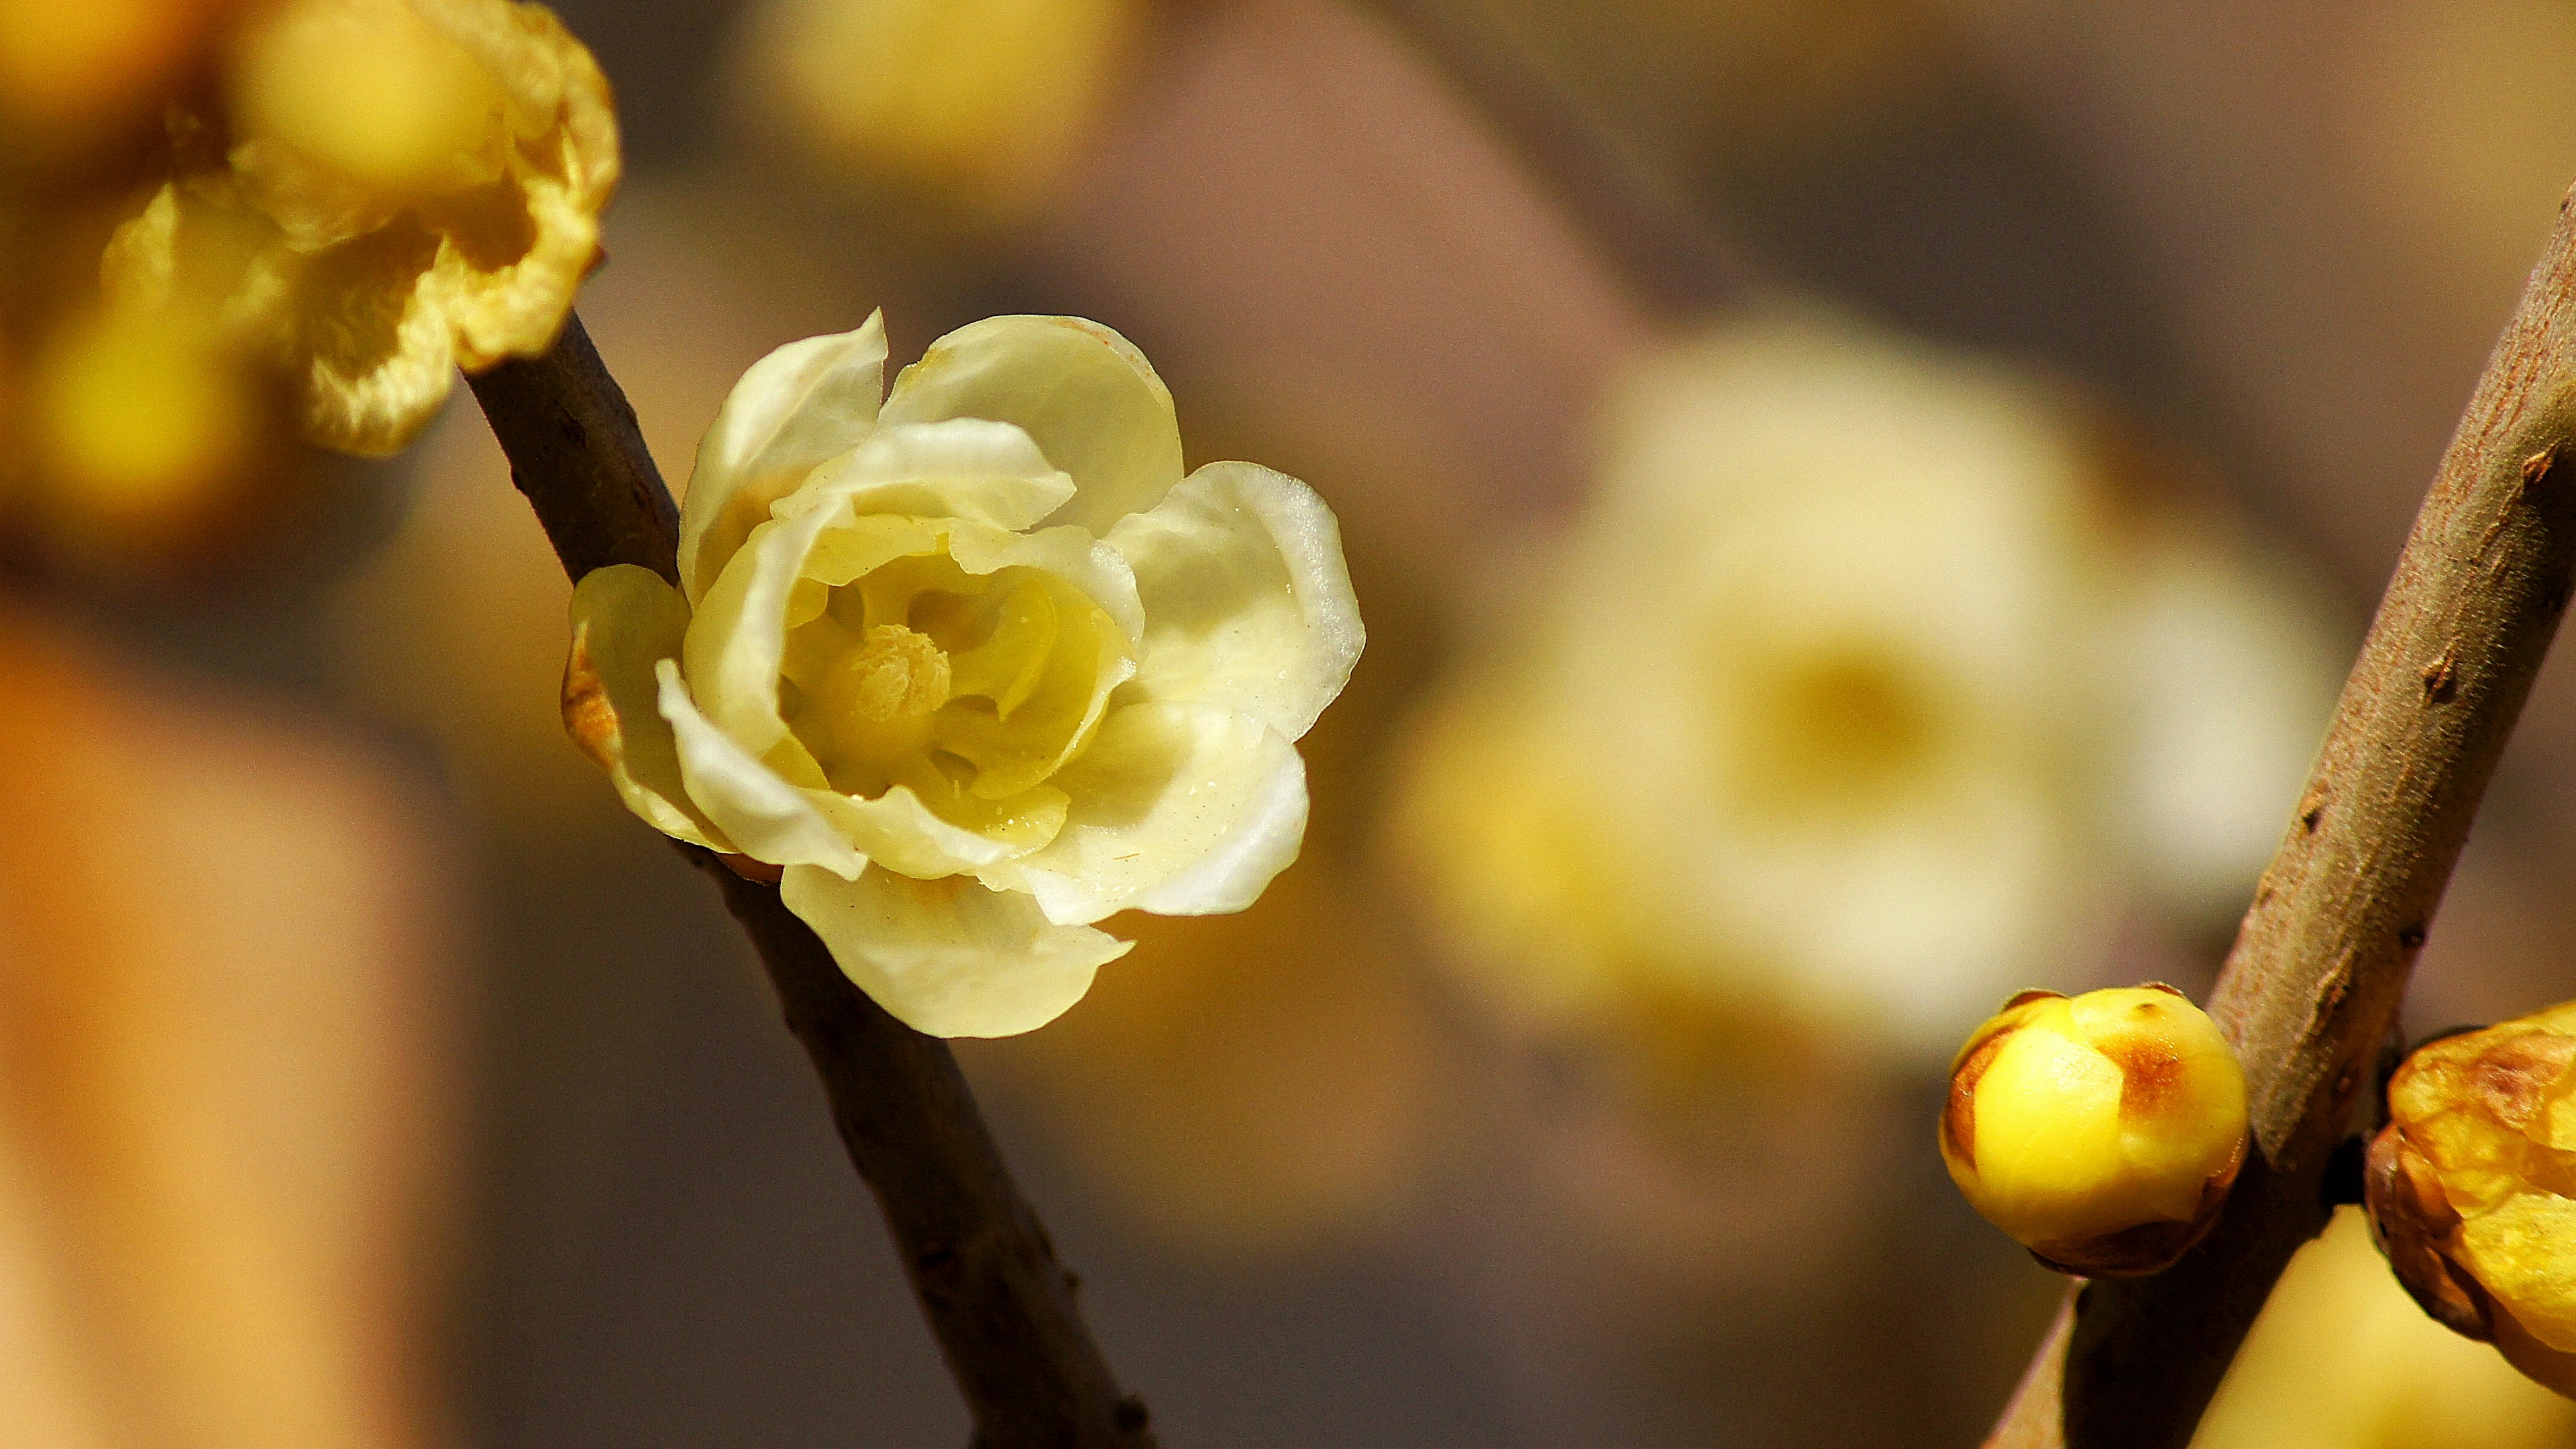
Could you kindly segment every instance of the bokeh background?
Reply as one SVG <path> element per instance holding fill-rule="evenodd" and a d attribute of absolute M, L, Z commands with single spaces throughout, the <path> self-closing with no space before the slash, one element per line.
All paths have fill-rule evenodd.
<path fill-rule="evenodd" d="M 1950 1046 L 2015 988 L 2212 979 L 2455 415 L 2576 170 L 2576 9 L 2536 0 L 570 0 L 559 8 L 616 85 L 628 168 L 581 311 L 675 485 L 731 379 L 771 347 L 884 312 L 898 362 L 953 325 L 1005 310 L 1087 314 L 1135 340 L 1176 394 L 1191 461 L 1249 456 L 1307 478 L 1339 512 L 1371 642 L 1347 693 L 1306 741 L 1315 807 L 1305 859 L 1240 917 L 1113 922 L 1142 943 L 1058 1024 L 962 1053 L 1117 1368 L 1176 1446 L 1881 1446 L 1975 1443 L 2036 1340 L 2059 1286 L 1956 1199 L 1930 1134 Z M 363 464 L 277 443 L 165 353 L 69 338 L 0 353 L 0 1409 L 6 1448 L 961 1444 L 967 1424 L 759 970 L 717 901 L 562 738 L 554 709 L 569 591 L 468 397 L 401 457 Z M 2200 1438 L 2203 1448 L 2576 1445 L 2576 1413 L 2421 1318 L 2346 1220 L 2301 1259 Z M 2418 969 L 2408 1028 L 2495 1019 L 2576 994 L 2576 666 L 2545 673 Z M 48 39 L 93 9 L 0 0 L 0 112 L 9 118 L 14 303 L 78 283 L 124 196 L 53 185 L 35 138 L 123 80 L 47 70 Z"/>

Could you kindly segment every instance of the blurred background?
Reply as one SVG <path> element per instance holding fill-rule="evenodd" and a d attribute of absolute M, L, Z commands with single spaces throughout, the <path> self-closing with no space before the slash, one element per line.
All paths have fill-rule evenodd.
<path fill-rule="evenodd" d="M 1091 315 L 1138 343 L 1175 393 L 1192 462 L 1248 456 L 1309 479 L 1340 514 L 1371 645 L 1306 747 L 1315 808 L 1304 859 L 1240 917 L 1112 922 L 1142 944 L 1056 1025 L 961 1052 L 1124 1380 L 1179 1447 L 1973 1444 L 2016 1378 L 2060 1287 L 1956 1198 L 1930 1132 L 1952 1046 L 2016 988 L 2211 981 L 2456 413 L 2576 170 L 2576 13 L 2559 0 L 804 0 L 572 0 L 559 8 L 616 85 L 628 168 L 581 311 L 675 484 L 731 380 L 771 347 L 884 312 L 898 363 L 956 324 L 1008 310 Z M 75 306 L 133 180 L 80 158 L 188 77 L 224 3 L 0 4 L 0 988 L 0 1447 L 957 1445 L 967 1422 L 764 980 L 719 903 L 562 738 L 555 703 L 569 590 L 468 398 L 397 458 L 359 463 L 286 441 L 269 399 L 180 340 L 94 327 Z M 2302 1257 L 2201 1434 L 2203 1448 L 2576 1445 L 2576 1413 L 2416 1313 L 2348 1220 Z M 2544 674 L 2416 975 L 2410 1032 L 2576 997 L 2576 668 Z"/>

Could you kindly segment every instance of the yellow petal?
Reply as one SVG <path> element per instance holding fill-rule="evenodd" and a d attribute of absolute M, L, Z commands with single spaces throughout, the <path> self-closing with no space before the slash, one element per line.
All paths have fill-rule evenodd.
<path fill-rule="evenodd" d="M 936 1036 L 1006 1036 L 1030 1030 L 1059 1016 L 1086 993 L 1097 969 L 1132 946 L 1091 928 L 1050 924 L 1026 895 L 993 891 L 963 877 L 923 882 L 877 868 L 848 881 L 812 867 L 790 866 L 781 884 L 784 901 L 819 935 L 849 978 L 890 1013 L 917 1030 Z"/>
<path fill-rule="evenodd" d="M 1050 780 L 1071 798 L 1065 825 L 1047 847 L 986 873 L 988 881 L 1030 891 L 1052 921 L 1084 924 L 1130 907 L 1166 914 L 1212 914 L 1244 909 L 1298 853 L 1308 813 L 1303 765 L 1292 745 L 1257 719 L 1207 707 L 1146 703 L 1116 709 L 1105 719 L 1090 746 Z"/>
<path fill-rule="evenodd" d="M 304 262 L 294 290 L 291 347 L 303 370 L 307 433 L 323 446 L 378 457 L 400 450 L 435 415 L 452 390 L 456 360 L 455 336 L 449 320 L 428 291 L 429 269 L 440 245 L 436 236 L 405 220 L 322 251 Z"/>
<path fill-rule="evenodd" d="M 809 791 L 808 799 L 877 867 L 921 880 L 972 872 L 995 863 L 1013 853 L 1007 845 L 944 819 L 930 809 L 907 785 L 895 784 L 874 800 L 823 790 Z"/>
<path fill-rule="evenodd" d="M 971 324 L 936 341 L 920 360 L 899 374 L 884 407 L 886 424 L 970 417 L 1017 424 L 1031 436 L 1052 464 L 1070 475 L 1079 492 L 1052 521 L 1079 525 L 1100 536 L 1125 515 L 1153 507 L 1182 478 L 1182 453 L 1171 395 L 1139 351 L 1111 329 L 1080 318 L 1006 315 Z"/>
<path fill-rule="evenodd" d="M 1051 466 L 1027 434 L 1011 424 L 959 418 L 934 423 L 882 426 L 845 456 L 816 469 L 806 485 L 774 504 L 773 512 L 784 517 L 846 498 L 855 513 L 964 519 L 1013 532 L 1034 525 L 1074 496 L 1072 480 Z"/>
<path fill-rule="evenodd" d="M 694 704 L 677 662 L 666 658 L 657 664 L 660 712 L 673 729 L 682 776 L 692 801 L 742 852 L 774 865 L 817 865 L 853 879 L 866 867 L 866 859 L 846 841 L 799 787 L 785 779 L 706 718 Z"/>
<path fill-rule="evenodd" d="M 2576 1202 L 2549 1193 L 2525 1192 L 2511 1197 L 2492 1211 L 2466 1218 L 2459 1232 L 2460 1253 L 2475 1277 L 2537 1340 L 2559 1351 L 2576 1351 Z"/>
<path fill-rule="evenodd" d="M 1224 462 L 1201 467 L 1153 509 L 1121 519 L 1106 540 L 1133 566 L 1145 612 L 1146 636 L 1137 682 L 1147 697 L 1228 707 L 1261 720 L 1290 740 L 1299 739 L 1346 682 L 1366 640 L 1332 512 L 1303 482 L 1249 463 Z"/>
<path fill-rule="evenodd" d="M 563 683 L 562 708 L 566 727 L 576 744 L 608 773 L 629 809 L 654 827 L 682 840 L 727 853 L 736 849 L 689 798 L 681 772 L 676 741 L 670 724 L 659 714 L 655 664 L 678 654 L 689 617 L 687 606 L 677 590 L 649 570 L 634 565 L 614 565 L 592 571 L 577 584 L 571 600 L 572 643 Z"/>
<path fill-rule="evenodd" d="M 776 349 L 751 367 L 733 389 L 701 442 L 683 503 L 679 554 L 683 590 L 696 606 L 750 533 L 769 516 L 771 505 L 799 485 L 815 465 L 862 442 L 876 425 L 886 351 L 880 314 L 874 314 L 855 331 L 803 340 Z"/>

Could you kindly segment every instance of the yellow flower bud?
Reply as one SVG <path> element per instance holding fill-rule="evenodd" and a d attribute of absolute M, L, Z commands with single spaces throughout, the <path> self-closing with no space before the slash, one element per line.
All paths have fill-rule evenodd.
<path fill-rule="evenodd" d="M 2244 1077 L 2232 1050 L 2207 1016 L 2170 986 L 2098 990 L 2072 999 L 2046 991 L 2023 992 L 1970 1037 L 1955 1060 L 1939 1137 L 1946 1165 L 1971 1204 L 2053 1269 L 2085 1275 L 2138 1275 L 2162 1271 L 2208 1231 L 2244 1157 L 2247 1129 Z"/>
<path fill-rule="evenodd" d="M 2467 1336 L 2494 1343 L 2509 1362 L 2540 1383 L 2576 1397 L 2576 1072 L 2576 1002 L 2482 1030 L 2444 1038 L 2420 1047 L 2391 1079 L 2388 1095 L 2390 1121 L 2374 1139 L 2367 1162 L 2365 1192 L 2375 1231 L 2401 1282 L 2431 1316 Z"/>

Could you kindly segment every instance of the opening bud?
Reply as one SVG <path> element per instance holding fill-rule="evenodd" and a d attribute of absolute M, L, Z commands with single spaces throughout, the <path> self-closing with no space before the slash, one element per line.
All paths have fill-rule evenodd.
<path fill-rule="evenodd" d="M 2080 1275 L 2144 1275 L 2169 1267 L 2211 1227 L 2245 1156 L 2247 1133 L 2245 1081 L 2233 1051 L 2210 1019 L 2175 988 L 2153 984 L 2095 991 L 2072 999 L 2049 991 L 2024 991 L 1972 1035 L 1955 1059 L 1938 1139 L 1951 1175 L 1973 1207 L 2055 1270 Z"/>
<path fill-rule="evenodd" d="M 2389 1123 L 2372 1139 L 2363 1187 L 2375 1237 L 2404 1287 L 2432 1317 L 2467 1337 L 2493 1343 L 2516 1368 L 2542 1385 L 2576 1398 L 2576 1070 L 2576 1003 L 2492 1027 L 2430 1041 L 2413 1052 L 2389 1082 Z"/>

